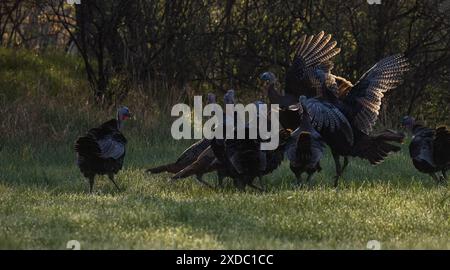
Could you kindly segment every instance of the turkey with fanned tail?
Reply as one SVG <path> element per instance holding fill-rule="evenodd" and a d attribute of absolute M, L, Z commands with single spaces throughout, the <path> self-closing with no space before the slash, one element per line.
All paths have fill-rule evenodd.
<path fill-rule="evenodd" d="M 271 89 L 274 90 L 273 79 L 265 73 L 261 78 L 269 82 L 268 89 L 269 98 L 289 103 L 300 95 L 304 95 L 308 97 L 304 102 L 311 117 L 313 127 L 319 132 L 323 139 L 331 148 L 336 167 L 336 175 L 333 185 L 338 186 L 338 181 L 348 163 L 348 156 L 354 156 L 369 160 L 370 164 L 379 164 L 389 153 L 399 151 L 400 147 L 390 142 L 403 142 L 404 135 L 391 130 L 386 130 L 376 135 L 370 135 L 378 117 L 382 99 L 385 93 L 401 84 L 404 73 L 408 71 L 408 61 L 403 55 L 395 55 L 384 58 L 367 71 L 355 85 L 348 81 L 331 73 L 333 65 L 330 59 L 340 52 L 336 47 L 336 42 L 331 40 L 331 36 L 322 32 L 317 35 L 302 38 L 293 64 L 287 75 L 285 91 L 286 95 L 272 94 L 275 98 L 271 98 Z M 290 124 L 289 128 L 296 128 L 300 121 L 299 116 L 295 117 L 292 110 L 283 120 L 283 115 L 280 110 L 280 123 L 286 122 Z M 340 156 L 344 156 L 344 165 L 341 167 Z"/>
<path fill-rule="evenodd" d="M 276 90 L 277 78 L 272 72 L 265 72 L 261 74 L 260 79 L 267 82 L 266 93 L 271 104 L 279 104 L 280 108 L 279 116 L 281 125 L 285 128 L 295 130 L 300 124 L 297 113 L 289 111 L 288 107 L 297 103 L 300 96 L 315 97 L 320 91 L 320 81 L 316 73 L 319 71 L 328 74 L 328 77 L 335 78 L 340 95 L 343 95 L 352 84 L 343 78 L 334 75 L 330 73 L 333 68 L 332 58 L 339 54 L 340 50 L 337 46 L 337 42 L 333 40 L 331 34 L 325 34 L 323 31 L 316 35 L 304 36 L 301 38 L 291 65 L 286 73 L 285 80 L 284 95 L 282 95 Z"/>

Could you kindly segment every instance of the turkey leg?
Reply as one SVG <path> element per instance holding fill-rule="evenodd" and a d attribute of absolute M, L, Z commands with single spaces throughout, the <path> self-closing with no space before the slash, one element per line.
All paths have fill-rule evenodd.
<path fill-rule="evenodd" d="M 108 174 L 108 177 L 113 183 L 119 192 L 120 190 L 121 192 L 121 190 L 117 184 L 114 179 L 114 174 Z"/>
<path fill-rule="evenodd" d="M 197 174 L 196 177 L 197 180 L 202 184 L 210 188 L 212 188 L 214 187 L 210 185 L 210 184 L 203 180 L 203 175 Z"/>
<path fill-rule="evenodd" d="M 334 187 L 336 188 L 338 187 L 338 183 L 339 179 L 342 174 L 342 168 L 340 162 L 340 156 L 338 154 L 334 153 L 331 154 L 333 154 L 333 158 L 335 162 L 336 172 L 336 176 L 334 178 Z"/>
<path fill-rule="evenodd" d="M 93 189 L 95 176 L 91 176 L 88 178 L 89 182 L 89 188 L 90 186 L 89 193 L 91 193 L 92 195 Z"/>

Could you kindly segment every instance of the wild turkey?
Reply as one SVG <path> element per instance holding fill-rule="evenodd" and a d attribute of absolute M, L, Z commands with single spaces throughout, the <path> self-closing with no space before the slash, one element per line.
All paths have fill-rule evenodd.
<path fill-rule="evenodd" d="M 284 128 L 294 130 L 300 125 L 300 123 L 297 112 L 293 111 L 294 110 L 289 110 L 289 107 L 297 103 L 299 98 L 287 93 L 285 96 L 280 95 L 275 88 L 276 82 L 277 84 L 277 79 L 275 75 L 271 72 L 264 72 L 260 77 L 260 79 L 267 82 L 267 87 L 266 93 L 268 97 L 271 104 L 279 104 L 279 117 L 280 125 Z"/>
<path fill-rule="evenodd" d="M 261 141 L 259 139 L 253 140 L 248 138 L 244 139 L 220 139 L 214 138 L 211 144 L 211 147 L 206 149 L 195 162 L 175 175 L 174 178 L 178 179 L 187 177 L 198 174 L 203 174 L 217 170 L 218 180 L 218 185 L 222 186 L 224 177 L 233 178 L 235 186 L 240 189 L 244 189 L 247 185 L 256 189 L 263 190 L 253 184 L 253 180 L 256 176 L 259 179 L 261 187 L 264 187 L 261 177 L 272 172 L 280 166 L 284 156 L 285 148 L 290 138 L 291 130 L 279 130 L 279 145 L 275 150 L 265 151 L 261 151 L 259 146 Z M 225 99 L 230 101 L 226 103 L 234 103 L 234 91 Z M 256 100 L 257 112 L 260 113 L 259 106 L 264 103 Z M 258 159 L 252 162 L 248 162 L 254 155 L 258 155 Z M 246 131 L 248 134 L 249 122 L 246 127 Z M 258 168 L 254 167 L 256 163 L 260 163 Z M 245 170 L 249 167 L 253 172 Z M 270 122 L 266 125 L 270 128 Z M 270 117 L 265 120 L 269 121 Z"/>
<path fill-rule="evenodd" d="M 176 173 L 180 171 L 191 164 L 206 148 L 210 146 L 210 140 L 203 138 L 190 146 L 182 152 L 182 153 L 175 162 L 163 165 L 153 168 L 147 169 L 147 172 L 154 174 L 162 173 L 163 172 Z"/>
<path fill-rule="evenodd" d="M 218 186 L 222 187 L 223 183 L 223 179 L 227 176 L 225 171 L 222 168 L 221 164 L 216 157 L 210 145 L 199 155 L 197 159 L 185 168 L 180 171 L 171 178 L 175 180 L 177 179 L 181 179 L 189 177 L 195 175 L 199 179 L 203 181 L 202 176 L 207 173 L 217 171 L 218 179 Z M 209 184 L 206 185 L 210 186 Z"/>
<path fill-rule="evenodd" d="M 273 150 L 266 150 L 262 151 L 266 156 L 266 165 L 264 169 L 261 174 L 263 176 L 273 172 L 280 166 L 284 158 L 284 154 L 287 149 L 293 144 L 292 134 L 292 130 L 288 129 L 280 129 L 278 134 L 279 138 L 279 144 L 277 148 Z"/>
<path fill-rule="evenodd" d="M 322 97 L 305 99 L 305 103 L 312 119 L 312 124 L 320 133 L 326 143 L 330 146 L 336 166 L 336 174 L 333 186 L 337 187 L 339 178 L 348 164 L 348 156 L 358 157 L 369 160 L 370 164 L 377 164 L 383 161 L 389 153 L 400 151 L 400 147 L 389 143 L 394 142 L 402 143 L 404 135 L 391 130 L 386 130 L 377 135 L 369 135 L 376 121 L 384 92 L 394 88 L 401 82 L 402 75 L 407 69 L 406 59 L 402 56 L 396 55 L 382 60 L 369 70 L 349 92 L 346 96 L 340 99 L 337 94 L 335 81 L 326 78 L 327 74 L 322 74 Z M 344 164 L 341 168 L 340 156 L 344 156 Z"/>
<path fill-rule="evenodd" d="M 223 179 L 226 177 L 236 177 L 236 173 L 224 164 L 228 164 L 225 145 L 219 144 L 208 148 L 202 153 L 196 161 L 175 175 L 173 178 L 178 179 L 185 178 L 193 175 L 202 174 L 202 175 L 207 173 L 216 171 L 218 178 L 218 186 L 223 188 Z M 289 130 L 281 129 L 279 135 L 279 146 L 274 150 L 262 151 L 265 166 L 261 168 L 260 177 L 261 177 L 270 173 L 277 169 L 281 164 L 284 158 L 284 153 L 290 139 L 291 131 Z M 220 162 L 212 149 L 212 147 L 216 147 L 215 152 L 220 154 Z M 235 186 L 242 189 L 242 184 L 235 181 Z M 261 178 L 258 179 L 262 188 L 264 185 Z"/>
<path fill-rule="evenodd" d="M 113 119 L 103 124 L 99 127 L 89 130 L 85 136 L 80 137 L 76 140 L 74 148 L 77 154 L 77 164 L 81 172 L 89 181 L 90 194 L 92 193 L 96 174 L 97 175 L 107 175 L 119 191 L 121 190 L 114 180 L 114 175 L 118 173 L 122 168 L 125 155 L 125 149 L 127 141 L 120 131 L 122 129 L 124 121 L 131 117 L 131 113 L 127 107 L 121 107 L 117 113 L 117 119 Z"/>
<path fill-rule="evenodd" d="M 262 190 L 253 184 L 253 180 L 257 177 L 260 177 L 260 173 L 264 168 L 264 161 L 260 149 L 260 140 L 256 139 L 250 139 L 249 136 L 250 132 L 248 126 L 245 129 L 245 139 L 236 139 L 236 133 L 234 139 L 225 139 L 220 153 L 222 157 L 218 158 L 227 173 L 233 180 L 234 185 L 242 191 L 247 185 L 256 189 Z M 214 152 L 217 157 L 217 150 Z"/>
<path fill-rule="evenodd" d="M 433 129 L 424 126 L 416 123 L 414 118 L 409 116 L 405 116 L 402 121 L 403 126 L 404 126 L 412 132 L 413 138 L 409 146 L 409 151 L 415 168 L 421 172 L 431 175 L 434 180 L 439 183 L 440 182 L 444 183 L 447 179 L 446 171 L 450 168 L 450 131 L 447 127 L 443 126 Z M 442 172 L 442 177 L 438 177 L 437 172 Z"/>
<path fill-rule="evenodd" d="M 216 169 L 218 178 L 218 185 L 221 186 L 223 185 L 223 179 L 226 177 L 231 177 L 233 174 L 233 172 L 229 170 L 229 166 L 227 166 L 228 160 L 226 156 L 225 145 L 226 138 L 226 134 L 227 130 L 234 130 L 237 124 L 237 114 L 233 113 L 231 116 L 228 112 L 224 112 L 222 125 L 223 131 L 222 138 L 213 138 L 211 142 L 211 151 L 215 158 L 207 167 L 200 167 L 201 170 L 211 171 Z M 224 105 L 231 104 L 236 104 L 235 95 L 235 91 L 231 88 L 224 96 Z M 204 159 L 198 160 L 204 162 Z M 209 158 L 212 155 L 208 155 Z M 204 155 L 201 156 L 204 157 Z"/>
<path fill-rule="evenodd" d="M 367 71 L 355 85 L 345 79 L 331 74 L 333 66 L 331 59 L 340 52 L 335 41 L 331 41 L 331 36 L 321 32 L 315 36 L 304 36 L 301 40 L 293 63 L 286 76 L 285 99 L 289 101 L 298 96 L 304 95 L 310 98 L 305 99 L 305 104 L 312 119 L 313 126 L 321 135 L 324 141 L 330 146 L 336 166 L 336 174 L 334 184 L 337 188 L 339 179 L 348 163 L 348 156 L 355 156 L 369 160 L 371 164 L 379 164 L 390 152 L 398 152 L 401 148 L 388 142 L 402 142 L 404 136 L 392 130 L 386 130 L 377 135 L 369 135 L 376 122 L 384 93 L 398 86 L 402 81 L 403 74 L 408 70 L 408 64 L 406 58 L 401 55 L 396 55 L 384 58 Z M 269 79 L 268 90 L 273 89 L 273 79 L 263 74 L 262 79 Z M 340 161 L 340 156 L 344 156 L 344 164 L 342 168 Z M 284 120 L 280 112 L 280 123 Z"/>
<path fill-rule="evenodd" d="M 245 139 L 237 139 L 237 133 L 236 126 L 229 127 L 228 121 L 224 121 L 224 130 L 227 128 L 234 128 L 234 139 L 220 139 L 214 138 L 211 144 L 211 148 L 216 158 L 212 166 L 217 168 L 219 179 L 219 185 L 221 185 L 223 177 L 232 177 L 235 187 L 241 190 L 248 186 L 261 191 L 263 190 L 263 183 L 261 178 L 265 171 L 271 171 L 275 169 L 267 165 L 267 159 L 273 158 L 273 156 L 267 156 L 261 149 L 261 140 L 259 138 L 250 138 L 250 123 L 245 124 Z M 253 178 L 258 178 L 261 184 L 261 188 L 254 185 Z M 229 102 L 235 104 L 234 95 L 234 91 L 228 98 Z M 259 107 L 263 102 L 257 101 L 255 103 L 258 115 L 260 111 Z M 230 117 L 236 119 L 232 122 L 236 125 L 238 120 L 236 113 Z M 277 162 L 273 161 L 270 165 Z M 267 126 L 271 127 L 269 122 Z"/>
<path fill-rule="evenodd" d="M 306 107 L 301 100 L 297 110 L 301 110 L 300 125 L 292 134 L 295 139 L 295 143 L 290 145 L 287 151 L 287 155 L 290 161 L 290 168 L 296 177 L 297 185 L 301 186 L 303 183 L 302 174 L 306 172 L 308 176 L 306 182 L 310 185 L 313 174 L 321 171 L 320 161 L 323 156 L 325 144 L 320 135 L 312 126 L 310 116 Z"/>
<path fill-rule="evenodd" d="M 331 42 L 331 36 L 322 32 L 315 36 L 303 37 L 300 44 L 293 64 L 288 72 L 285 91 L 287 95 L 294 97 L 305 94 L 309 98 L 304 101 L 311 117 L 313 125 L 321 135 L 325 142 L 330 146 L 336 166 L 336 174 L 334 184 L 337 188 L 339 179 L 348 163 L 348 156 L 355 156 L 369 160 L 371 164 L 378 164 L 391 152 L 398 152 L 401 148 L 388 142 L 402 142 L 404 136 L 391 130 L 387 130 L 375 136 L 369 135 L 377 119 L 384 93 L 397 87 L 402 81 L 403 74 L 408 70 L 408 64 L 406 58 L 401 55 L 396 55 L 384 58 L 367 71 L 355 85 L 344 79 L 331 74 L 333 63 L 329 60 L 339 53 L 340 49 L 336 48 L 336 41 Z M 342 167 L 340 161 L 340 156 L 344 156 L 344 166 Z M 269 80 L 269 88 L 272 84 Z"/>
<path fill-rule="evenodd" d="M 203 180 L 203 175 L 213 171 L 217 171 L 218 178 L 218 182 L 219 186 L 222 186 L 223 180 L 227 175 L 227 174 L 222 168 L 220 161 L 216 157 L 213 148 L 217 147 L 217 145 L 222 145 L 219 147 L 223 147 L 224 143 L 224 139 L 219 139 L 213 138 L 212 140 L 208 140 L 209 143 L 201 152 L 197 154 L 195 159 L 189 162 L 189 164 L 176 173 L 172 178 L 173 180 L 182 179 L 196 174 L 196 179 L 200 182 L 210 187 L 212 186 L 210 184 Z M 236 115 L 232 116 L 228 115 L 224 112 L 222 126 L 223 124 L 223 136 L 225 137 L 227 127 L 230 128 L 235 128 L 229 125 L 232 123 L 237 124 L 236 118 L 230 123 L 232 117 L 236 117 Z M 235 104 L 235 92 L 233 89 L 229 89 L 224 96 L 224 105 L 231 104 Z"/>
<path fill-rule="evenodd" d="M 211 140 L 203 138 L 192 145 L 185 150 L 183 152 L 178 158 L 175 162 L 152 168 L 145 170 L 148 172 L 154 174 L 165 172 L 168 172 L 176 174 L 194 162 L 203 151 L 210 146 Z M 216 97 L 213 93 L 208 93 L 207 100 L 208 104 L 216 104 Z M 203 178 L 198 174 L 197 179 L 204 184 L 208 183 L 199 180 Z"/>
<path fill-rule="evenodd" d="M 333 41 L 330 34 L 326 35 L 323 31 L 317 35 L 303 36 L 295 54 L 294 60 L 286 73 L 284 95 L 282 95 L 276 90 L 277 78 L 272 72 L 265 72 L 259 77 L 264 81 L 268 82 L 267 89 L 267 95 L 271 104 L 279 104 L 280 108 L 279 116 L 281 125 L 285 128 L 294 130 L 298 127 L 300 123 L 298 118 L 298 114 L 288 110 L 289 106 L 298 103 L 299 98 L 302 94 L 308 97 L 316 97 L 319 91 L 318 80 L 315 72 L 319 70 L 334 78 L 338 84 L 340 92 L 345 92 L 351 83 L 341 77 L 335 76 L 329 73 L 333 67 L 331 59 L 340 52 L 340 48 L 336 48 L 337 42 Z"/>

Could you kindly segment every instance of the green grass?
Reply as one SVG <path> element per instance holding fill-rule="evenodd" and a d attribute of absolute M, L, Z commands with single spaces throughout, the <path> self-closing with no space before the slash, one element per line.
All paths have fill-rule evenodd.
<path fill-rule="evenodd" d="M 0 156 L 0 249 L 64 249 L 67 241 L 73 239 L 80 241 L 82 249 L 326 249 L 365 249 L 368 241 L 374 239 L 380 241 L 383 249 L 450 249 L 450 199 L 447 187 L 437 186 L 427 176 L 415 172 L 406 154 L 406 148 L 402 153 L 391 156 L 384 164 L 374 167 L 354 158 L 345 174 L 344 180 L 338 191 L 331 189 L 332 161 L 328 155 L 323 162 L 324 171 L 316 176 L 314 186 L 310 189 L 296 189 L 291 186 L 293 177 L 286 163 L 273 174 L 265 177 L 271 191 L 262 194 L 251 191 L 238 192 L 230 185 L 223 190 L 210 190 L 198 184 L 191 178 L 171 184 L 168 174 L 148 175 L 142 171 L 149 165 L 156 165 L 174 159 L 189 142 L 175 142 L 169 139 L 160 141 L 155 134 L 149 139 L 130 137 L 129 147 L 124 170 L 119 173 L 117 178 L 124 191 L 118 193 L 106 178 L 97 179 L 95 196 L 87 193 L 88 186 L 75 165 L 71 143 L 30 145 L 6 144 Z M 210 175 L 207 180 L 215 183 L 215 175 Z"/>
<path fill-rule="evenodd" d="M 83 69 L 82 60 L 65 54 L 52 51 L 47 53 L 41 54 L 34 53 L 26 50 L 13 50 L 0 47 L 0 80 L 2 87 L 2 91 L 0 95 L 0 102 L 5 101 L 11 101 L 23 96 L 40 96 L 44 95 L 51 96 L 69 96 L 74 94 L 79 86 L 88 87 Z"/>

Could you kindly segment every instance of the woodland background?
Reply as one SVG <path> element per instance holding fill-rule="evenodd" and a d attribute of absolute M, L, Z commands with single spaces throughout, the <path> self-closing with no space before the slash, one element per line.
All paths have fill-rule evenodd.
<path fill-rule="evenodd" d="M 236 89 L 241 99 L 254 99 L 261 96 L 258 74 L 269 69 L 276 73 L 282 85 L 285 72 L 291 62 L 296 44 L 303 34 L 315 34 L 322 30 L 332 34 L 343 51 L 336 58 L 334 73 L 356 82 L 363 73 L 379 60 L 390 54 L 406 53 L 413 66 L 402 86 L 386 96 L 380 119 L 380 126 L 397 126 L 402 115 L 409 114 L 430 123 L 448 123 L 450 112 L 450 5 L 448 0 L 384 0 L 381 5 L 370 5 L 364 0 L 337 1 L 311 0 L 298 1 L 204 0 L 163 1 L 159 0 L 92 0 L 73 5 L 66 1 L 2 0 L 0 4 L 0 47 L 9 48 L 2 53 L 31 52 L 34 56 L 57 55 L 63 57 L 70 55 L 77 58 L 84 85 L 77 88 L 79 99 L 88 98 L 92 106 L 111 107 L 124 102 L 132 93 L 145 97 L 146 101 L 165 111 L 177 102 L 190 102 L 193 95 L 211 91 L 220 95 L 230 88 Z M 6 102 L 23 96 L 17 88 L 16 78 L 8 77 L 8 65 L 0 61 L 0 88 Z M 40 94 L 59 96 L 67 85 L 60 84 L 52 91 L 43 90 Z"/>

